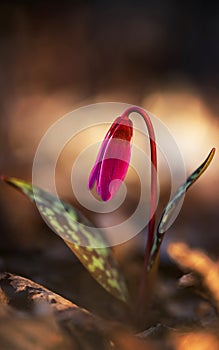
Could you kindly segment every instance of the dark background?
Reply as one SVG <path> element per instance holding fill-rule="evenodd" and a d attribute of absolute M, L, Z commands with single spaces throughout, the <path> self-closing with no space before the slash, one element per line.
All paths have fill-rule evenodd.
<path fill-rule="evenodd" d="M 125 1 L 75 1 L 71 2 L 47 1 L 1 1 L 1 87 L 7 98 L 16 97 L 18 93 L 29 94 L 39 92 L 51 92 L 63 90 L 79 94 L 82 99 L 113 90 L 117 90 L 137 95 L 140 103 L 144 94 L 154 90 L 158 86 L 164 87 L 177 75 L 187 78 L 200 88 L 203 93 L 207 93 L 208 98 L 216 96 L 219 82 L 218 71 L 218 12 L 217 5 L 206 1 L 188 3 L 171 1 Z"/>

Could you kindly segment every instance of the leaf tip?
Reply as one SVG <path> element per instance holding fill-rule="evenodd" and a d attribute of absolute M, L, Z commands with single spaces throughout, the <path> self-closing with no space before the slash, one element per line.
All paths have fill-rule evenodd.
<path fill-rule="evenodd" d="M 6 183 L 11 185 L 12 183 L 13 185 L 13 180 L 12 182 L 13 178 L 5 175 L 1 175 L 0 178 L 0 179 Z"/>
<path fill-rule="evenodd" d="M 213 157 L 216 151 L 216 147 L 214 147 L 212 148 L 210 153 L 212 154 L 212 158 Z"/>
<path fill-rule="evenodd" d="M 7 181 L 7 176 L 3 175 L 0 175 L 0 179 L 3 181 Z"/>
<path fill-rule="evenodd" d="M 17 189 L 21 188 L 20 187 L 19 185 L 21 184 L 21 180 L 17 179 L 18 178 L 2 175 L 1 174 L 0 179 L 3 181 L 7 184 Z"/>

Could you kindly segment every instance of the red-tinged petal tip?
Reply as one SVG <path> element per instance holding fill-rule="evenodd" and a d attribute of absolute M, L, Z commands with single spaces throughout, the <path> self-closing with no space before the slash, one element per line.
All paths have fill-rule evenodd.
<path fill-rule="evenodd" d="M 107 192 L 99 193 L 98 193 L 103 201 L 105 201 L 105 202 L 110 200 L 112 198 L 112 194 L 108 191 Z"/>

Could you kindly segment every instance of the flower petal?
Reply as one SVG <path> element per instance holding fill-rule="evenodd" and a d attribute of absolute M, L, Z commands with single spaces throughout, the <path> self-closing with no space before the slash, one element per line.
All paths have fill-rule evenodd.
<path fill-rule="evenodd" d="M 104 201 L 108 200 L 116 193 L 125 177 L 127 172 L 130 160 L 130 155 L 131 151 L 130 142 L 132 136 L 133 130 L 132 122 L 129 118 L 119 117 L 116 119 L 107 133 L 102 144 L 99 152 L 94 166 L 90 174 L 88 184 L 89 189 L 91 189 L 96 181 L 96 191 Z"/>
<path fill-rule="evenodd" d="M 95 163 L 95 164 L 91 171 L 88 181 L 88 187 L 90 191 L 93 187 L 95 182 L 99 177 L 100 165 L 100 161 L 99 163 Z"/>
<path fill-rule="evenodd" d="M 118 128 L 118 125 L 117 118 L 112 125 L 105 136 L 105 137 L 101 145 L 101 147 L 97 157 L 96 160 L 95 164 L 91 171 L 88 181 L 88 188 L 91 190 L 94 185 L 94 184 L 96 180 L 98 184 L 99 174 L 101 164 L 105 151 L 107 144 L 112 137 L 113 134 L 116 128 Z"/>
<path fill-rule="evenodd" d="M 113 139 L 108 143 L 104 156 L 104 160 L 103 160 L 100 168 L 99 179 L 97 186 L 97 191 L 101 198 L 105 201 L 109 200 L 117 191 L 121 185 L 126 175 L 129 166 L 131 150 L 130 142 L 115 138 L 111 138 Z"/>

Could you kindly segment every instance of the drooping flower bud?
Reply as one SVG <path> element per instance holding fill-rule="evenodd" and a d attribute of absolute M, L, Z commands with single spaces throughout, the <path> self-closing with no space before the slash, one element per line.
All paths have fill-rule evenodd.
<path fill-rule="evenodd" d="M 133 132 L 133 125 L 131 120 L 127 117 L 118 117 L 114 122 L 107 133 L 104 139 L 99 152 L 94 166 L 90 174 L 88 184 L 89 189 L 92 189 L 96 181 L 96 190 L 102 199 L 102 200 L 107 201 L 113 197 L 119 188 L 125 177 L 127 172 L 130 160 L 131 154 L 131 140 Z"/>

